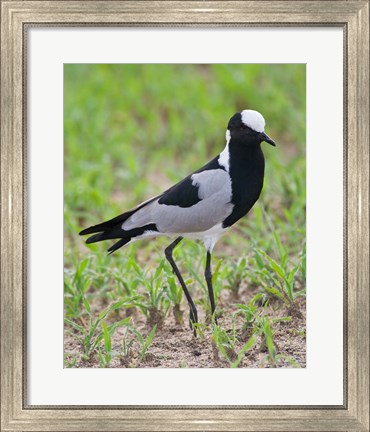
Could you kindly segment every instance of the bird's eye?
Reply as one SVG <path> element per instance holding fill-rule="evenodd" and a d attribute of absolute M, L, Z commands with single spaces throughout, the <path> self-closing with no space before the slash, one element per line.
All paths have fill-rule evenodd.
<path fill-rule="evenodd" d="M 241 123 L 240 129 L 243 130 L 251 130 L 248 126 L 243 123 Z"/>

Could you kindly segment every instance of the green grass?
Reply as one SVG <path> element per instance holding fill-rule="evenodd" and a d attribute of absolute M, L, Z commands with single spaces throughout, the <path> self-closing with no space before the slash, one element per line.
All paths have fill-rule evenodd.
<path fill-rule="evenodd" d="M 202 244 L 185 241 L 175 250 L 175 257 L 199 308 L 205 311 L 207 328 L 212 332 L 213 345 L 231 366 L 237 366 L 247 351 L 265 336 L 269 365 L 275 365 L 279 355 L 274 348 L 274 320 L 262 306 L 251 305 L 250 301 L 256 293 L 282 311 L 280 316 L 287 318 L 305 295 L 305 205 L 306 201 L 305 146 L 305 65 L 64 65 L 64 152 L 65 320 L 65 330 L 78 340 L 81 347 L 81 358 L 90 359 L 96 354 L 100 367 L 108 367 L 118 351 L 112 345 L 112 337 L 119 334 L 124 357 L 136 350 L 138 358 L 143 361 L 150 346 L 161 334 L 161 327 L 173 316 L 178 325 L 187 326 L 188 308 L 179 286 L 162 252 L 170 240 L 163 238 L 133 244 L 107 258 L 105 251 L 109 243 L 86 246 L 78 233 L 81 229 L 118 215 L 141 201 L 159 193 L 223 150 L 228 119 L 237 111 L 248 108 L 260 111 L 266 119 L 266 131 L 277 143 L 276 149 L 263 144 L 266 163 L 264 189 L 260 199 L 248 216 L 244 218 L 216 245 L 213 256 L 215 295 L 219 300 L 228 293 L 232 307 L 238 318 L 232 327 L 212 326 L 206 285 L 203 277 L 205 254 Z M 146 334 L 141 334 L 127 314 L 128 309 L 148 322 Z M 246 325 L 252 328 L 251 339 L 244 343 L 238 340 L 238 329 Z M 250 297 L 243 302 L 239 293 L 250 290 Z M 66 358 L 66 367 L 75 367 L 76 361 Z M 217 313 L 222 316 L 224 311 L 220 303 Z M 227 352 L 235 351 L 233 358 L 227 358 Z M 126 329 L 124 335 L 117 333 L 121 327 Z M 139 349 L 148 340 L 144 353 Z M 295 366 L 293 357 L 287 361 Z M 261 324 L 261 310 L 265 319 Z"/>

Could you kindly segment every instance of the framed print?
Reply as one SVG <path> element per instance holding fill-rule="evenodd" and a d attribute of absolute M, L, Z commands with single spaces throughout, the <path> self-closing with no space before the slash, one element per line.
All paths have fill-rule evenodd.
<path fill-rule="evenodd" d="M 369 431 L 369 1 L 1 1 L 1 430 L 278 430 Z M 106 258 L 103 244 L 87 249 L 78 231 L 95 236 L 93 240 L 117 238 L 111 232 L 102 235 L 89 228 L 143 202 L 143 208 L 151 204 L 152 221 L 137 213 L 135 225 L 130 214 L 108 230 L 126 229 L 133 235 L 185 232 L 171 229 L 173 218 L 159 212 L 164 206 L 177 206 L 178 216 L 192 231 L 194 215 L 189 220 L 183 214 L 207 197 L 206 169 L 195 172 L 179 196 L 159 195 L 223 150 L 217 145 L 225 136 L 230 159 L 230 149 L 242 133 L 267 141 L 262 146 L 266 161 L 264 191 L 249 222 L 212 250 L 214 277 L 203 273 L 204 250 L 184 242 L 185 251 L 174 255 L 187 264 L 179 270 L 192 273 L 181 284 L 192 284 L 192 277 L 204 288 L 198 292 L 191 286 L 190 293 L 196 293 L 195 305 L 177 287 L 167 243 L 160 239 L 139 249 L 133 244 L 125 253 Z M 227 293 L 226 301 L 220 294 L 217 278 L 227 280 L 226 274 L 265 288 L 252 293 Z M 211 166 L 228 195 L 227 182 L 237 183 L 223 151 Z M 138 288 L 139 275 L 143 284 L 150 279 L 151 298 Z M 237 239 L 252 239 L 247 254 Z M 306 252 L 302 252 L 307 237 L 307 302 L 305 296 Z M 188 320 L 185 306 L 190 305 L 190 329 L 180 322 Z M 155 279 L 169 288 L 155 292 Z M 252 270 L 245 271 L 245 259 L 253 260 Z M 307 234 L 304 232 L 307 186 Z M 277 132 L 276 148 L 269 130 Z M 286 285 L 267 275 L 280 275 Z M 130 269 L 123 277 L 119 265 Z M 289 268 L 284 248 L 289 247 Z M 105 289 L 113 279 L 115 289 Z M 281 213 L 286 225 L 275 217 Z M 65 269 L 63 304 L 63 261 Z M 274 241 L 276 254 L 269 250 Z M 290 327 L 291 316 L 297 325 Z"/>

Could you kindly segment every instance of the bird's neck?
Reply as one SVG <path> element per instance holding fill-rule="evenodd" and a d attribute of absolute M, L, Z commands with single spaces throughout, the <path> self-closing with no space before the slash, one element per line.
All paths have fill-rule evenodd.
<path fill-rule="evenodd" d="M 231 139 L 228 146 L 229 150 L 229 173 L 231 178 L 234 203 L 240 203 L 244 202 L 246 205 L 250 201 L 254 203 L 258 198 L 263 186 L 265 160 L 260 145 L 252 146 L 239 145 L 238 143 L 233 143 Z"/>
<path fill-rule="evenodd" d="M 260 176 L 264 174 L 264 156 L 260 145 L 252 146 L 247 146 L 239 143 L 232 140 L 228 140 L 224 149 L 220 154 L 219 159 L 219 164 L 223 166 L 225 170 L 229 172 L 231 176 L 235 175 L 239 176 L 240 175 L 244 177 L 245 175 L 259 178 Z"/>

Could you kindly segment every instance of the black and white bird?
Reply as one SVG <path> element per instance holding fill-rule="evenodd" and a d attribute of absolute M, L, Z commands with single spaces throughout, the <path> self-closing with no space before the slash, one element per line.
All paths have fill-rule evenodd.
<path fill-rule="evenodd" d="M 252 110 L 244 110 L 233 115 L 229 121 L 226 133 L 226 145 L 223 151 L 208 163 L 161 194 L 145 201 L 134 208 L 112 219 L 81 231 L 80 235 L 94 234 L 86 240 L 86 244 L 112 239 L 120 239 L 109 248 L 107 252 L 112 253 L 121 247 L 140 239 L 161 236 L 168 236 L 176 239 L 165 250 L 165 254 L 182 287 L 190 308 L 190 328 L 195 330 L 193 324 L 198 322 L 197 310 L 186 285 L 173 258 L 173 251 L 183 238 L 203 241 L 207 250 L 205 273 L 205 278 L 209 293 L 212 315 L 215 320 L 215 303 L 212 283 L 211 262 L 211 253 L 216 242 L 233 224 L 248 213 L 258 199 L 263 186 L 265 161 L 261 148 L 262 141 L 275 146 L 275 142 L 264 132 L 265 120 L 259 112 Z"/>

